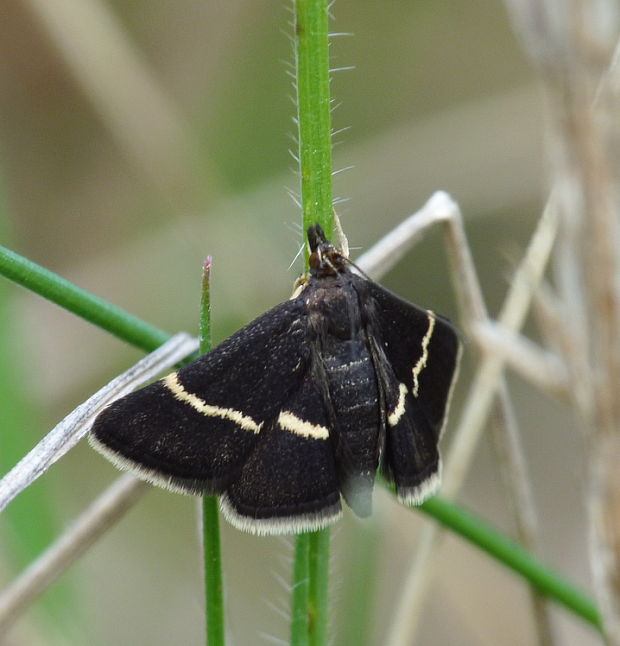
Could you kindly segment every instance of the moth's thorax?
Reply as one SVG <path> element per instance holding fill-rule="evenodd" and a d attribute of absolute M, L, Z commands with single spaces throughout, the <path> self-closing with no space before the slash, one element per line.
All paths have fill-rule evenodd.
<path fill-rule="evenodd" d="M 342 340 L 355 338 L 359 335 L 362 318 L 358 295 L 349 278 L 350 274 L 340 273 L 336 275 L 319 278 L 312 277 L 307 288 L 304 292 L 311 326 L 320 337 L 326 338 L 330 336 Z"/>

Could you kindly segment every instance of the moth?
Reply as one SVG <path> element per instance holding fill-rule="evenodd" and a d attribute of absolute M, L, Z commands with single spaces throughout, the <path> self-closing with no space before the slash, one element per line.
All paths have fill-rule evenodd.
<path fill-rule="evenodd" d="M 319 225 L 309 227 L 310 271 L 291 299 L 270 309 L 206 354 L 169 375 L 112 403 L 97 416 L 90 435 L 91 444 L 118 466 L 150 482 L 173 491 L 190 494 L 220 494 L 221 513 L 236 527 L 257 534 L 282 534 L 318 530 L 336 521 L 342 515 L 342 497 L 358 516 L 370 515 L 373 486 L 378 468 L 405 505 L 418 505 L 436 492 L 439 487 L 441 464 L 438 448 L 458 364 L 460 350 L 459 335 L 447 319 L 405 301 L 358 272 L 351 261 L 330 242 Z"/>

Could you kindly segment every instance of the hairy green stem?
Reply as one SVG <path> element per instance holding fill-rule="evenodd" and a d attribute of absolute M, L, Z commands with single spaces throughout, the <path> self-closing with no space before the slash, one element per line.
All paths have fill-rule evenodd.
<path fill-rule="evenodd" d="M 328 2 L 324 0 L 295 0 L 295 43 L 299 155 L 301 182 L 301 196 L 304 230 L 313 224 L 319 223 L 330 240 L 333 232 L 332 191 L 331 112 L 329 78 Z"/>
<path fill-rule="evenodd" d="M 308 556 L 309 568 L 309 590 L 308 623 L 309 642 L 310 646 L 322 646 L 328 643 L 327 619 L 328 615 L 328 595 L 330 548 L 330 530 L 327 528 L 321 531 L 314 532 L 309 535 L 309 552 Z"/>
<path fill-rule="evenodd" d="M 301 184 L 301 197 L 304 231 L 317 222 L 321 226 L 330 239 L 333 232 L 332 191 L 331 115 L 329 77 L 328 0 L 295 0 L 295 51 L 298 118 L 297 117 Z M 325 646 L 327 639 L 329 552 L 329 529 L 298 536 L 295 554 L 291 641 L 294 646 Z"/>
<path fill-rule="evenodd" d="M 291 636 L 290 642 L 292 646 L 309 646 L 309 634 L 308 627 L 309 623 L 310 589 L 309 561 L 310 547 L 310 534 L 304 533 L 296 536 L 293 572 L 292 597 Z"/>

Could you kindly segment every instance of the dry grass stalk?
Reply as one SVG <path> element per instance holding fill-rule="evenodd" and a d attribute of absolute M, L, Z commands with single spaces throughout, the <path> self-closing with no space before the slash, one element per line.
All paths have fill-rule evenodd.
<path fill-rule="evenodd" d="M 562 313 L 556 318 L 564 322 L 565 361 L 571 376 L 571 392 L 577 415 L 581 421 L 589 450 L 589 484 L 587 493 L 591 523 L 591 558 L 596 590 L 604 617 L 606 636 L 610 644 L 620 644 L 620 392 L 620 219 L 618 194 L 620 137 L 617 115 L 620 108 L 618 27 L 620 11 L 614 0 L 599 3 L 577 0 L 567 3 L 514 0 L 508 3 L 527 51 L 541 71 L 548 101 L 550 130 L 552 134 L 550 160 L 561 223 L 555 263 L 556 303 Z"/>

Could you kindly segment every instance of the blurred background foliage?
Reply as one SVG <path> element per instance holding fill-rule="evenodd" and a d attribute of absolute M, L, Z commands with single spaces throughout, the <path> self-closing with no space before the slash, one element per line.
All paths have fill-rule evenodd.
<path fill-rule="evenodd" d="M 7 208 L 1 228 L 2 243 L 164 329 L 197 332 L 202 258 L 211 253 L 214 342 L 289 295 L 302 261 L 290 266 L 302 242 L 299 211 L 286 191 L 296 189 L 295 163 L 291 156 L 294 108 L 288 67 L 292 60 L 289 0 L 172 1 L 21 0 L 0 7 L 0 158 Z M 509 271 L 531 231 L 545 198 L 542 103 L 536 81 L 517 44 L 501 4 L 485 0 L 474 3 L 337 0 L 332 31 L 352 33 L 332 39 L 333 67 L 353 67 L 333 74 L 334 128 L 349 128 L 335 137 L 335 169 L 353 167 L 334 177 L 339 211 L 352 248 L 360 251 L 423 204 L 436 188 L 450 191 L 464 211 L 473 252 L 491 313 L 500 305 Z M 64 578 L 64 603 L 46 606 L 58 621 L 53 631 L 29 615 L 13 631 L 10 644 L 198 644 L 202 642 L 201 581 L 196 535 L 195 500 L 154 490 Z M 17 455 L 3 449 L 3 470 L 80 401 L 140 356 L 138 352 L 54 306 L 11 285 L 3 284 L 3 346 L 13 355 L 2 373 L 4 398 L 12 404 L 0 410 L 1 438 Z M 334 643 L 380 645 L 423 519 L 378 491 L 373 521 L 346 519 L 336 528 L 332 587 Z M 419 643 L 473 645 L 534 643 L 527 595 L 523 584 L 454 538 L 446 542 Z M 545 558 L 575 581 L 589 587 L 582 505 L 577 503 L 582 475 L 580 440 L 557 406 L 515 379 L 513 387 L 542 521 Z M 269 643 L 269 636 L 287 636 L 288 591 L 290 540 L 257 539 L 223 527 L 229 625 L 236 644 Z M 30 517 L 35 551 L 67 523 L 117 475 L 112 467 L 82 445 L 24 495 L 46 496 L 50 517 Z M 456 319 L 455 301 L 447 276 L 441 236 L 435 231 L 383 282 L 403 296 Z M 483 445 L 461 500 L 508 533 L 513 527 L 494 462 L 492 445 Z M 0 582 L 6 582 L 22 566 L 7 522 L 0 520 Z M 554 613 L 562 645 L 596 643 L 589 630 L 560 610 Z M 467 365 L 458 391 L 466 392 Z"/>

